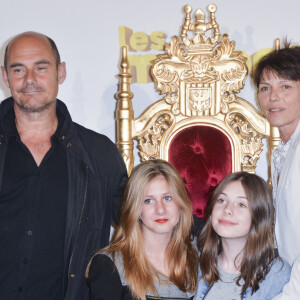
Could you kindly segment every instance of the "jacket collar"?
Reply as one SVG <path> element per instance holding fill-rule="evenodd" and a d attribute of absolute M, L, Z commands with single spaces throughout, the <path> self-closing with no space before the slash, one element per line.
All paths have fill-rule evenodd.
<path fill-rule="evenodd" d="M 0 138 L 2 144 L 7 137 L 4 131 L 4 120 L 7 115 L 8 112 L 13 109 L 13 98 L 11 97 L 2 101 L 0 107 L 0 121 L 1 119 L 0 126 Z"/>
<path fill-rule="evenodd" d="M 92 147 L 92 145 L 84 145 L 78 135 L 77 127 L 78 125 L 72 121 L 72 120 L 66 105 L 61 101 L 57 98 L 57 111 L 63 115 L 64 119 L 64 123 L 62 128 L 60 137 L 63 144 L 67 149 L 72 154 L 79 160 L 89 167 L 94 174 L 93 166 L 87 151 L 86 152 L 86 147 Z"/>
<path fill-rule="evenodd" d="M 83 145 L 79 137 L 78 136 L 75 123 L 72 120 L 66 105 L 61 101 L 57 98 L 56 108 L 58 113 L 62 114 L 63 120 L 62 128 L 60 132 L 58 137 L 66 151 L 69 152 L 85 164 L 93 171 L 93 167 L 85 147 L 92 145 Z M 9 97 L 1 102 L 0 109 L 0 143 L 5 141 L 7 137 L 7 132 L 5 132 L 5 127 L 3 123 L 4 119 L 8 112 L 14 109 L 13 101 L 14 101 L 12 97 Z"/>

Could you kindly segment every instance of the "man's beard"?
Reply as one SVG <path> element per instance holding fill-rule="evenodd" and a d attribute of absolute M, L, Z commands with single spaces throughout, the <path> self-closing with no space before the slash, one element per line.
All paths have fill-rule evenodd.
<path fill-rule="evenodd" d="M 28 113 L 38 113 L 48 109 L 52 104 L 52 102 L 51 102 L 37 106 L 29 106 L 26 104 L 22 102 L 20 103 L 15 101 L 16 104 L 23 112 Z"/>
<path fill-rule="evenodd" d="M 52 102 L 47 103 L 36 106 L 30 106 L 25 103 L 21 101 L 20 102 L 15 101 L 15 102 L 17 105 L 23 112 L 28 113 L 38 113 L 43 111 L 47 109 L 51 106 Z M 24 93 L 33 91 L 34 92 L 45 92 L 45 89 L 42 87 L 34 85 L 30 85 L 22 88 L 17 91 L 19 93 Z"/>

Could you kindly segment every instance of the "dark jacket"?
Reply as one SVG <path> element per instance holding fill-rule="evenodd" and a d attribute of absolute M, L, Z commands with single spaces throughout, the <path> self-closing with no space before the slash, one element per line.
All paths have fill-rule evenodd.
<path fill-rule="evenodd" d="M 66 148 L 69 187 L 68 192 L 64 257 L 65 279 L 64 284 L 65 300 L 83 300 L 88 299 L 88 288 L 84 278 L 85 270 L 89 260 L 95 251 L 107 245 L 109 241 L 110 228 L 112 220 L 116 221 L 123 190 L 127 177 L 126 167 L 120 154 L 116 147 L 106 136 L 96 133 L 73 122 L 64 103 L 57 99 L 57 109 L 65 118 L 61 134 L 62 143 Z M 2 182 L 4 163 L 8 143 L 2 128 L 2 120 L 7 111 L 13 108 L 13 98 L 8 98 L 1 103 L 0 108 L 0 187 Z"/>

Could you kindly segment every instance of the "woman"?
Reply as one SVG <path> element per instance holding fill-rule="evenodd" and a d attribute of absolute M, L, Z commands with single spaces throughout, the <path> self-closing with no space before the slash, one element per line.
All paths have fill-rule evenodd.
<path fill-rule="evenodd" d="M 190 299 L 196 289 L 197 281 L 197 253 L 190 241 L 191 228 L 193 223 L 191 204 L 181 178 L 175 168 L 165 161 L 159 160 L 151 160 L 140 164 L 133 171 L 125 187 L 121 211 L 120 221 L 109 246 L 99 251 L 92 259 L 86 271 L 87 281 L 90 288 L 90 299 L 106 300 L 155 299 Z"/>
<path fill-rule="evenodd" d="M 276 212 L 275 233 L 279 254 L 292 265 L 295 260 L 300 254 L 300 237 L 299 233 L 300 221 L 300 202 L 299 200 L 300 188 L 299 180 L 300 176 L 300 70 L 300 47 L 294 47 L 290 48 L 286 44 L 286 48 L 272 51 L 271 53 L 261 59 L 256 68 L 254 75 L 254 81 L 258 89 L 258 99 L 264 114 L 272 126 L 277 126 L 282 140 L 279 144 L 277 148 L 272 154 L 272 161 L 271 165 L 274 203 Z"/>
<path fill-rule="evenodd" d="M 254 73 L 254 82 L 258 89 L 258 99 L 263 112 L 266 117 L 272 126 L 277 126 L 280 134 L 281 140 L 277 148 L 272 154 L 271 168 L 273 189 L 273 195 L 276 214 L 275 229 L 275 236 L 278 249 L 279 255 L 288 261 L 293 266 L 293 270 L 290 283 L 284 288 L 284 295 L 275 299 L 296 299 L 300 298 L 299 290 L 298 286 L 300 281 L 300 237 L 299 233 L 300 221 L 300 203 L 299 199 L 300 189 L 299 181 L 300 175 L 300 65 L 300 47 L 291 47 L 287 43 L 283 49 L 275 50 L 263 57 L 258 63 Z"/>
<path fill-rule="evenodd" d="M 288 282 L 290 274 L 290 266 L 277 256 L 273 244 L 273 208 L 271 192 L 266 182 L 258 176 L 244 172 L 229 174 L 218 186 L 213 193 L 207 209 L 207 222 L 199 238 L 198 243 L 200 253 L 200 279 L 195 297 L 196 300 L 223 299 L 252 299 L 263 300 L 271 299 L 281 292 L 284 285 Z"/>

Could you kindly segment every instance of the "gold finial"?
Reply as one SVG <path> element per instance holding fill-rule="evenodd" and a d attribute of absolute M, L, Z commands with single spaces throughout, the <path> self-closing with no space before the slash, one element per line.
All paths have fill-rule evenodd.
<path fill-rule="evenodd" d="M 205 20 L 205 14 L 200 8 L 195 11 L 194 18 L 194 23 L 191 22 L 191 14 L 192 10 L 191 6 L 187 5 L 184 6 L 185 20 L 181 28 L 181 32 L 180 36 L 183 43 L 188 49 L 188 52 L 194 53 L 194 52 L 199 50 L 206 49 L 209 51 L 219 42 L 220 35 L 219 26 L 216 21 L 215 17 L 215 13 L 218 7 L 214 4 L 210 4 L 208 7 L 208 11 L 210 12 L 210 21 L 206 23 Z M 206 37 L 206 32 L 211 29 L 215 32 L 212 37 Z M 188 30 L 194 32 L 194 38 L 191 39 L 187 37 Z"/>
<path fill-rule="evenodd" d="M 208 7 L 208 9 L 209 11 L 214 13 L 215 11 L 216 13 L 217 8 L 215 4 L 210 4 Z"/>
<path fill-rule="evenodd" d="M 280 39 L 278 38 L 276 38 L 275 43 L 275 50 L 280 50 Z"/>
<path fill-rule="evenodd" d="M 190 24 L 191 20 L 191 13 L 192 9 L 191 6 L 187 5 L 184 6 L 184 11 L 186 15 L 185 17 L 185 21 L 183 25 L 182 26 L 181 33 L 180 35 L 182 40 L 186 40 L 187 38 L 187 32 L 189 29 Z"/>
<path fill-rule="evenodd" d="M 185 13 L 187 14 L 191 12 L 192 10 L 191 6 L 189 5 L 185 5 L 184 8 Z"/>
<path fill-rule="evenodd" d="M 120 65 L 121 69 L 121 73 L 126 73 L 127 75 L 130 66 L 129 66 L 127 54 L 127 50 L 126 46 L 123 46 L 122 49 L 122 56 Z"/>
<path fill-rule="evenodd" d="M 119 90 L 116 94 L 117 102 L 116 116 L 117 130 L 116 138 L 117 140 L 116 144 L 125 162 L 127 169 L 129 175 L 133 167 L 134 161 L 133 152 L 132 129 L 132 121 L 134 118 L 134 114 L 132 106 L 132 102 L 133 94 L 130 89 L 130 79 L 132 76 L 129 71 L 130 65 L 128 59 L 127 53 L 127 49 L 124 45 L 122 48 L 122 56 L 120 65 L 121 73 L 118 75 L 120 79 L 119 82 Z"/>

